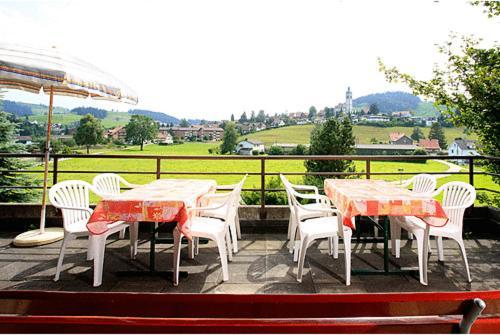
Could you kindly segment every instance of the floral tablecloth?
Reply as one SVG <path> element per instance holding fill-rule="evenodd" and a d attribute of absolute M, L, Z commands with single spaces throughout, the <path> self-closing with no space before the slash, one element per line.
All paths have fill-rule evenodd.
<path fill-rule="evenodd" d="M 136 222 L 142 221 L 157 222 L 170 222 L 177 221 L 178 227 L 185 236 L 189 238 L 189 233 L 187 208 L 196 206 L 200 198 L 206 194 L 215 192 L 217 183 L 213 180 L 167 179 L 161 179 L 153 182 L 124 192 L 116 196 L 103 198 L 97 205 L 91 216 L 87 225 L 90 234 L 95 235 L 99 235 L 105 233 L 108 229 L 107 225 L 111 222 L 115 221 Z"/>
<path fill-rule="evenodd" d="M 358 215 L 365 216 L 415 216 L 420 218 L 429 225 L 434 226 L 443 226 L 447 223 L 448 219 L 440 203 L 428 195 L 417 194 L 409 190 L 397 187 L 387 182 L 381 180 L 351 179 L 326 179 L 324 183 L 325 194 L 331 199 L 334 204 L 342 214 L 343 218 L 343 224 L 355 229 L 352 218 Z"/>

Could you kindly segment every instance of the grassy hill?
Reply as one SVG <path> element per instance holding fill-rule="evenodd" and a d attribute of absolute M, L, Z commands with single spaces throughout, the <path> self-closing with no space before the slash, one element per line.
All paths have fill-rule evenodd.
<path fill-rule="evenodd" d="M 106 128 L 110 128 L 115 127 L 119 125 L 123 125 L 127 124 L 130 119 L 131 115 L 125 112 L 114 112 L 108 111 L 107 117 L 101 120 L 102 125 Z M 70 124 L 78 121 L 83 117 L 80 115 L 74 114 L 67 111 L 59 111 L 57 114 L 54 110 L 53 119 L 53 123 L 60 123 L 64 125 Z M 40 110 L 35 113 L 27 118 L 32 121 L 37 121 L 40 123 L 47 123 L 47 111 Z"/>
<path fill-rule="evenodd" d="M 265 143 L 265 145 L 271 145 L 274 143 L 290 143 L 305 144 L 309 143 L 310 133 L 314 126 L 310 124 L 308 125 L 301 125 L 278 128 L 245 135 L 240 137 L 240 140 L 247 138 L 261 141 Z M 387 142 L 390 132 L 402 132 L 408 135 L 412 133 L 413 127 L 389 127 L 385 128 L 381 127 L 365 126 L 360 126 L 354 125 L 354 134 L 359 144 L 360 143 L 370 143 L 371 138 L 375 138 L 379 141 Z M 456 137 L 464 137 L 463 128 L 443 128 L 448 143 L 451 143 Z M 424 135 L 428 135 L 430 128 L 426 127 L 422 128 Z M 475 139 L 475 137 L 470 135 L 466 138 Z"/>

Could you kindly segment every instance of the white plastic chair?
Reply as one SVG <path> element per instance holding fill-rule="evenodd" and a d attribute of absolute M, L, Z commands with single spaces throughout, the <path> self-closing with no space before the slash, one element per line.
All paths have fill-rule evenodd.
<path fill-rule="evenodd" d="M 231 219 L 235 217 L 235 212 L 237 207 L 233 205 L 241 191 L 244 180 L 242 180 L 234 190 L 228 193 L 225 200 L 220 204 L 210 207 L 198 207 L 188 208 L 188 214 L 191 216 L 188 223 L 191 236 L 195 239 L 200 237 L 209 239 L 216 242 L 219 252 L 223 275 L 223 281 L 229 280 L 229 274 L 227 262 L 232 260 L 232 253 L 231 240 L 229 230 L 229 223 Z M 179 276 L 181 241 L 184 236 L 176 226 L 173 231 L 174 243 L 173 261 L 174 267 L 174 271 L 173 282 L 174 286 L 178 286 Z M 222 208 L 226 208 L 226 213 L 224 218 L 216 218 L 196 216 L 197 213 L 205 211 L 216 211 Z M 194 252 L 192 247 L 188 254 L 190 258 L 194 257 Z M 218 195 L 208 195 L 204 197 L 213 197 Z"/>
<path fill-rule="evenodd" d="M 423 194 L 432 194 L 435 190 L 437 182 L 436 178 L 432 175 L 426 174 L 418 174 L 401 184 L 396 184 L 399 186 L 405 188 L 412 184 L 412 192 Z M 390 223 L 391 239 L 391 250 L 393 254 L 396 258 L 400 258 L 400 247 L 401 227 L 400 222 L 405 218 L 398 216 L 389 216 Z M 409 239 L 413 239 L 413 236 L 411 232 L 408 232 Z"/>
<path fill-rule="evenodd" d="M 63 217 L 64 237 L 56 269 L 55 281 L 59 280 L 59 277 L 67 244 L 72 240 L 84 236 L 89 236 L 89 232 L 86 225 L 93 211 L 89 206 L 89 194 L 91 190 L 95 191 L 92 185 L 83 181 L 71 180 L 59 183 L 51 187 L 49 194 L 49 198 L 54 207 L 61 209 Z M 99 286 L 102 281 L 102 271 L 106 238 L 112 234 L 121 231 L 126 224 L 122 221 L 117 221 L 107 226 L 110 229 L 104 234 L 96 236 L 90 236 L 87 254 L 87 260 L 94 260 L 94 286 Z M 131 257 L 135 252 L 134 248 L 136 237 L 131 236 Z"/>
<path fill-rule="evenodd" d="M 314 240 L 322 238 L 328 238 L 329 242 L 330 253 L 335 259 L 338 258 L 338 244 L 339 236 L 343 237 L 345 254 L 345 267 L 346 285 L 350 285 L 351 261 L 351 241 L 352 231 L 350 228 L 343 225 L 341 213 L 332 206 L 330 199 L 325 196 L 319 195 L 322 201 L 328 204 L 328 207 L 317 209 L 311 209 L 306 207 L 299 202 L 297 198 L 307 196 L 291 190 L 290 195 L 291 200 L 296 212 L 300 209 L 305 212 L 319 211 L 324 215 L 323 217 L 306 219 L 298 221 L 298 228 L 300 236 L 300 246 L 298 249 L 298 268 L 297 281 L 301 282 L 306 253 L 308 247 Z M 333 240 L 333 252 L 332 251 L 332 238 Z M 312 198 L 314 196 L 308 195 Z"/>
<path fill-rule="evenodd" d="M 322 196 L 320 196 L 317 186 L 303 185 L 298 185 L 290 183 L 284 175 L 280 174 L 281 180 L 285 187 L 287 194 L 287 198 L 290 210 L 290 214 L 288 230 L 289 246 L 289 250 L 292 254 L 297 247 L 296 238 L 298 223 L 302 220 L 325 216 L 328 215 L 324 212 L 316 210 L 317 209 L 329 208 L 330 201 L 326 202 Z M 291 198 L 291 192 L 295 191 L 313 191 L 315 194 L 301 194 L 300 198 L 314 200 L 314 203 L 305 204 L 298 208 L 294 207 Z M 298 261 L 298 253 L 294 252 L 294 261 Z M 302 208 L 308 209 L 306 211 Z M 331 245 L 332 241 L 329 242 Z"/>
<path fill-rule="evenodd" d="M 104 173 L 96 176 L 93 180 L 93 185 L 98 195 L 102 196 L 106 196 L 110 197 L 114 195 L 120 194 L 121 190 L 121 183 L 128 187 L 133 188 L 140 186 L 138 185 L 129 183 L 129 182 L 119 175 L 114 173 Z M 123 239 L 125 236 L 126 229 L 130 226 L 128 225 L 121 230 L 118 238 Z M 138 232 L 138 222 L 132 224 L 132 229 L 136 229 Z"/>
<path fill-rule="evenodd" d="M 241 238 L 241 230 L 239 220 L 238 210 L 241 198 L 241 189 L 240 185 L 243 185 L 248 175 L 245 175 L 242 180 L 238 183 L 230 185 L 223 185 L 217 186 L 217 190 L 234 190 L 239 188 L 239 193 L 234 195 L 233 201 L 229 205 L 234 207 L 234 217 L 227 217 L 233 250 L 234 254 L 238 252 L 238 238 Z M 202 198 L 201 206 L 213 206 L 222 204 L 231 194 L 231 192 L 225 192 L 227 193 L 211 194 L 207 195 Z M 199 216 L 216 218 L 226 220 L 227 214 L 227 208 L 224 206 L 216 210 L 205 210 L 199 212 Z M 198 250 L 197 243 L 195 243 L 196 255 Z"/>
<path fill-rule="evenodd" d="M 464 244 L 462 236 L 463 224 L 463 220 L 465 209 L 473 205 L 476 198 L 476 191 L 472 185 L 462 182 L 449 182 L 440 187 L 437 191 L 432 194 L 433 198 L 443 192 L 442 206 L 449 220 L 445 226 L 439 227 L 429 226 L 419 218 L 412 216 L 405 217 L 400 223 L 403 228 L 414 234 L 417 240 L 419 264 L 420 280 L 423 284 L 427 284 L 427 266 L 424 244 L 429 242 L 429 236 L 435 236 L 438 250 L 438 259 L 443 262 L 444 258 L 442 240 L 443 237 L 450 238 L 456 241 L 459 245 L 466 271 L 468 281 L 471 282 L 471 278 Z"/>

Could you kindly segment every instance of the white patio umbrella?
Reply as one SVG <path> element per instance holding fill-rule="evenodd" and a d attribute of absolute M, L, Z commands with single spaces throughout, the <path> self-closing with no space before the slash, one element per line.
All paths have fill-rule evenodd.
<path fill-rule="evenodd" d="M 32 246 L 50 243 L 63 238 L 63 230 L 59 228 L 45 228 L 45 217 L 51 126 L 52 119 L 53 99 L 54 95 L 60 95 L 107 100 L 136 104 L 138 100 L 137 95 L 127 86 L 115 78 L 92 65 L 62 52 L 55 48 L 46 49 L 2 43 L 0 41 L 0 88 L 17 89 L 39 94 L 41 90 L 50 95 L 47 125 L 47 134 L 45 148 L 43 189 L 40 228 L 20 234 L 14 240 L 14 244 L 18 246 Z"/>

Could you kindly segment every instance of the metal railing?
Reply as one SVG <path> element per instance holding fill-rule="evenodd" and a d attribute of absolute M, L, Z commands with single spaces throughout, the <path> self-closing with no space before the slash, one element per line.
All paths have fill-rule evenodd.
<path fill-rule="evenodd" d="M 260 212 L 261 218 L 266 218 L 265 193 L 270 192 L 284 191 L 284 189 L 266 189 L 265 181 L 267 176 L 278 176 L 279 174 L 301 176 L 311 175 L 322 176 L 357 176 L 369 179 L 373 176 L 406 175 L 414 175 L 423 172 L 372 172 L 371 161 L 408 161 L 431 160 L 456 160 L 467 161 L 468 171 L 464 172 L 454 172 L 442 171 L 438 172 L 430 171 L 424 173 L 439 175 L 468 175 L 469 183 L 474 186 L 474 175 L 486 175 L 500 177 L 500 174 L 474 170 L 475 162 L 487 160 L 500 163 L 500 157 L 478 156 L 439 156 L 405 155 L 398 156 L 374 155 L 328 156 L 306 155 L 298 156 L 294 155 L 272 156 L 216 156 L 200 155 L 192 156 L 170 155 L 121 155 L 91 154 L 87 155 L 73 154 L 57 154 L 51 155 L 53 168 L 48 171 L 52 174 L 52 183 L 56 185 L 60 174 L 89 174 L 110 173 L 144 175 L 154 175 L 158 180 L 164 175 L 207 175 L 211 176 L 224 175 L 249 175 L 260 176 L 260 188 L 245 188 L 244 191 L 256 191 L 260 193 Z M 365 161 L 365 171 L 360 172 L 266 172 L 266 161 L 280 161 L 284 160 L 300 160 L 304 161 L 335 160 Z M 59 161 L 67 158 L 90 159 L 129 159 L 152 160 L 156 162 L 156 169 L 152 171 L 128 171 L 106 170 L 59 170 Z M 260 161 L 260 171 L 239 171 L 231 172 L 209 171 L 164 171 L 161 166 L 162 161 L 175 161 L 196 160 L 223 161 L 227 160 Z M 44 154 L 24 154 L 0 153 L 0 158 L 43 158 Z M 22 170 L 0 170 L 0 173 L 41 173 L 42 170 L 30 169 Z M 0 185 L 0 188 L 42 188 L 39 186 L 8 186 Z M 486 188 L 476 188 L 476 190 L 500 194 L 500 191 Z"/>

